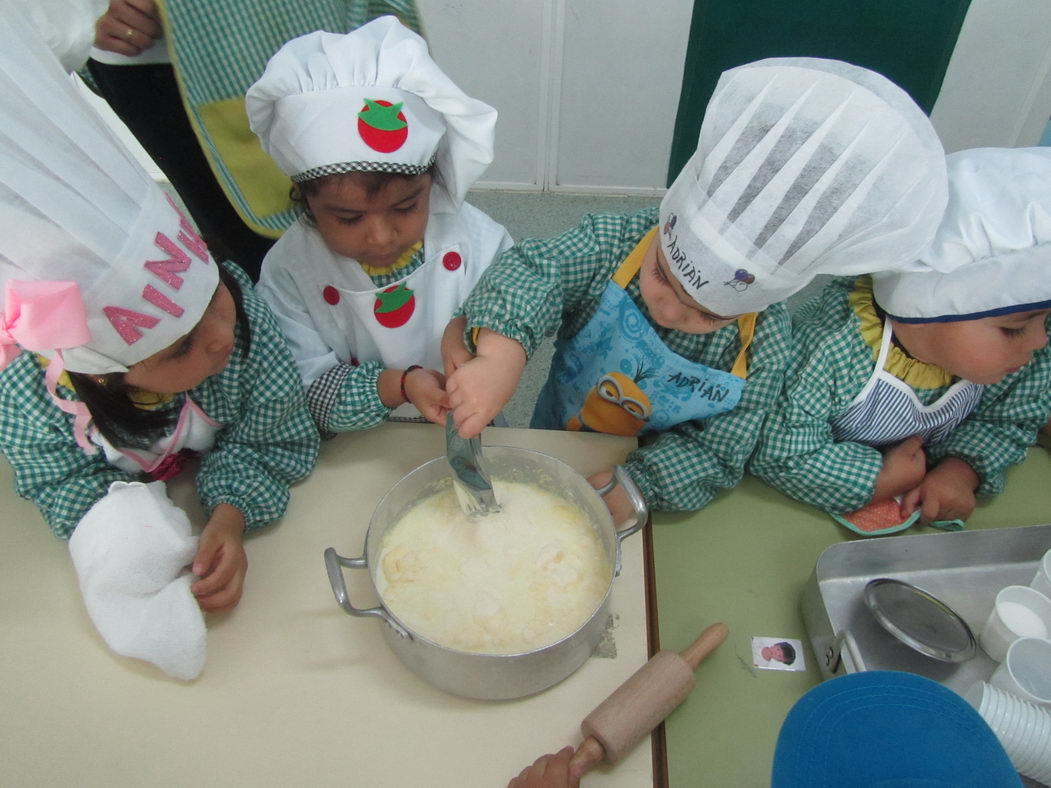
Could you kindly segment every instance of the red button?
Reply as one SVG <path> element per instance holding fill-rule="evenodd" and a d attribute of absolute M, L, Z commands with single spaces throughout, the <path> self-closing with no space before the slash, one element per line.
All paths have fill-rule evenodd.
<path fill-rule="evenodd" d="M 340 300 L 340 295 L 338 290 L 332 286 L 326 286 L 323 290 L 323 299 L 330 305 L 337 305 Z"/>
<path fill-rule="evenodd" d="M 442 261 L 445 268 L 450 271 L 455 271 L 460 267 L 462 260 L 460 254 L 454 251 L 450 251 L 445 254 Z"/>

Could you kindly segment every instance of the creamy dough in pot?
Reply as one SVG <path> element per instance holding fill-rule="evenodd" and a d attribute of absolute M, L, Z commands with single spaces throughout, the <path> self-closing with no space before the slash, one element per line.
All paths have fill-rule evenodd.
<path fill-rule="evenodd" d="M 611 568 L 598 534 L 584 510 L 534 485 L 493 479 L 493 486 L 501 512 L 471 518 L 463 513 L 451 486 L 417 504 L 383 535 L 376 574 L 378 590 L 388 608 L 416 633 L 444 646 L 477 653 L 506 654 L 531 651 L 553 643 L 574 632 L 597 610 L 611 582 Z"/>

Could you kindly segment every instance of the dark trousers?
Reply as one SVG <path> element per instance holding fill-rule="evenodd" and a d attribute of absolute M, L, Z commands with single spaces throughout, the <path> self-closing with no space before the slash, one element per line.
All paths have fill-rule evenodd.
<path fill-rule="evenodd" d="M 258 280 L 262 259 L 275 241 L 253 231 L 239 217 L 217 181 L 199 144 L 184 110 L 172 69 L 168 64 L 113 66 L 89 60 L 87 66 L 101 94 L 168 178 L 191 215 L 213 255 L 219 260 L 230 259 L 239 264 L 254 281 Z"/>

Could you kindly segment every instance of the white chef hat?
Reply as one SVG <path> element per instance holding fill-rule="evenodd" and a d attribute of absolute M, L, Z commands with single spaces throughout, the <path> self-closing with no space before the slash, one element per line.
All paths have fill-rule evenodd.
<path fill-rule="evenodd" d="M 252 129 L 260 138 L 263 148 L 294 181 L 302 181 L 333 173 L 360 171 L 420 174 L 436 162 L 444 192 L 436 189 L 431 211 L 457 211 L 470 187 L 492 162 L 496 110 L 484 103 L 466 96 L 439 68 L 429 55 L 426 42 L 391 16 L 383 16 L 345 35 L 322 32 L 307 34 L 288 42 L 271 58 L 262 77 L 246 93 L 246 107 Z"/>
<path fill-rule="evenodd" d="M 918 323 L 968 320 L 1051 307 L 1051 148 L 1000 149 L 984 148 L 956 152 L 948 156 L 949 200 L 945 216 L 931 244 L 908 271 L 874 275 L 874 296 L 879 306 L 898 321 Z"/>
<path fill-rule="evenodd" d="M 22 14 L 7 14 L 0 38 L 0 205 L 0 369 L 24 348 L 55 358 L 47 373 L 51 390 L 61 368 L 92 374 L 119 372 L 163 349 L 191 331 L 203 314 L 218 283 L 218 269 L 193 227 L 80 96 L 37 30 Z"/>
<path fill-rule="evenodd" d="M 803 288 L 817 274 L 851 274 L 898 268 L 910 263 L 930 239 L 944 210 L 947 192 L 943 149 L 926 116 L 902 90 L 877 73 L 838 61 L 807 58 L 779 58 L 759 61 L 724 72 L 706 109 L 697 149 L 662 200 L 660 237 L 667 262 L 690 296 L 715 314 L 729 316 L 760 310 Z"/>

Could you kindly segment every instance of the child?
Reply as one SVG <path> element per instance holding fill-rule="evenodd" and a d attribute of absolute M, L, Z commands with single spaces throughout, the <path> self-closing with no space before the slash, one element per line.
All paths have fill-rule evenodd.
<path fill-rule="evenodd" d="M 702 125 L 698 148 L 657 209 L 644 210 L 632 216 L 587 216 L 580 226 L 550 241 L 526 241 L 502 256 L 464 305 L 467 326 L 478 331 L 475 357 L 464 364 L 454 340 L 447 341 L 449 400 L 461 435 L 476 435 L 512 395 L 526 360 L 546 334 L 559 330 L 552 370 L 534 413 L 533 427 L 591 430 L 627 435 L 649 433 L 648 444 L 629 454 L 626 467 L 652 509 L 689 511 L 706 505 L 719 489 L 737 485 L 766 412 L 779 393 L 790 352 L 789 317 L 781 300 L 803 287 L 819 272 L 864 270 L 909 261 L 933 233 L 945 196 L 943 151 L 928 121 L 905 93 L 877 74 L 841 62 L 810 59 L 773 59 L 735 68 L 720 78 Z M 624 513 L 624 498 L 608 498 L 616 516 Z M 594 484 L 610 479 L 607 471 L 592 478 Z"/>
<path fill-rule="evenodd" d="M 0 111 L 6 122 L 0 141 L 0 287 L 4 292 L 0 356 L 0 449 L 12 465 L 18 494 L 36 503 L 57 537 L 68 540 L 88 611 L 107 643 L 119 653 L 150 660 L 175 677 L 193 679 L 204 664 L 204 624 L 201 610 L 227 610 L 239 601 L 247 565 L 242 532 L 276 519 L 285 511 L 290 485 L 310 472 L 320 443 L 305 404 L 291 357 L 273 318 L 236 267 L 221 272 L 192 227 L 78 95 L 56 59 L 18 13 L 5 22 L 0 58 Z M 188 452 L 203 453 L 196 484 L 208 518 L 198 539 L 191 536 L 189 520 L 167 498 L 162 480 L 176 474 Z"/>
<path fill-rule="evenodd" d="M 1046 349 L 1045 321 L 1051 311 L 1051 149 L 978 149 L 947 156 L 950 190 L 949 207 L 932 244 L 919 259 L 922 269 L 837 280 L 795 315 L 796 355 L 782 398 L 764 428 L 751 470 L 786 494 L 832 512 L 846 512 L 899 495 L 902 518 L 920 508 L 922 522 L 965 519 L 975 507 L 975 495 L 1001 492 L 1005 470 L 1022 459 L 1051 410 L 1051 354 Z"/>
<path fill-rule="evenodd" d="M 315 33 L 290 41 L 272 58 L 262 78 L 249 90 L 246 101 L 252 127 L 281 169 L 290 176 L 305 205 L 304 215 L 286 232 L 265 258 L 258 291 L 274 310 L 295 356 L 313 414 L 323 434 L 372 427 L 390 415 L 445 423 L 444 377 L 439 373 L 441 331 L 493 258 L 512 244 L 506 230 L 463 200 L 468 189 L 491 162 L 496 111 L 462 93 L 430 59 L 425 42 L 392 17 L 381 17 L 348 34 Z"/>

